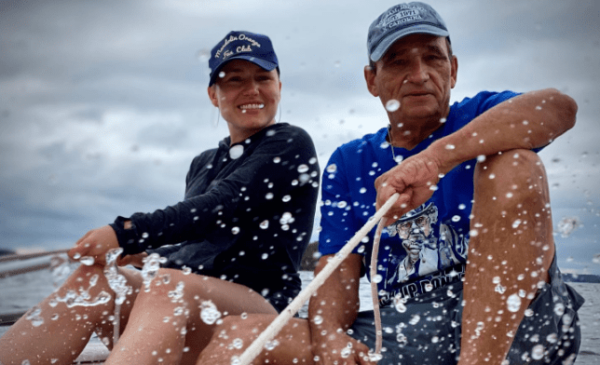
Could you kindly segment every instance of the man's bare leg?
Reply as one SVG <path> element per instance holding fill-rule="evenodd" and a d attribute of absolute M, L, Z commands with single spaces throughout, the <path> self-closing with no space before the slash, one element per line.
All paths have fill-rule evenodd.
<path fill-rule="evenodd" d="M 0 363 L 7 365 L 16 364 L 21 365 L 23 361 L 27 359 L 31 365 L 40 364 L 69 364 L 74 361 L 84 348 L 93 332 L 97 329 L 101 338 L 108 338 L 105 342 L 110 346 L 112 341 L 113 325 L 109 318 L 114 312 L 114 295 L 103 273 L 103 267 L 98 265 L 88 266 L 80 265 L 59 289 L 36 306 L 41 310 L 39 316 L 44 322 L 40 325 L 35 327 L 32 321 L 22 317 L 12 326 L 0 340 Z M 123 329 L 127 322 L 128 316 L 136 296 L 135 289 L 139 288 L 141 281 L 141 276 L 133 270 L 120 269 L 121 274 L 125 275 L 129 285 L 133 286 L 133 290 L 121 307 L 120 325 Z M 70 290 L 80 295 L 80 287 L 88 291 L 90 298 L 88 302 L 92 301 L 105 293 L 110 295 L 110 300 L 105 303 L 92 306 L 73 305 L 69 308 L 61 298 L 66 298 Z"/>
<path fill-rule="evenodd" d="M 473 212 L 468 260 L 464 286 L 464 296 L 465 304 L 463 312 L 460 364 L 500 364 L 505 358 L 525 311 L 534 298 L 540 283 L 548 282 L 548 271 L 555 253 L 552 231 L 552 222 L 546 173 L 539 157 L 533 152 L 525 150 L 515 150 L 488 157 L 485 162 L 477 164 L 474 180 L 475 187 Z"/>
<path fill-rule="evenodd" d="M 260 295 L 247 287 L 219 279 L 191 274 L 186 274 L 179 270 L 161 269 L 157 277 L 152 283 L 148 292 L 142 286 L 131 314 L 127 328 L 105 364 L 194 364 L 201 350 L 207 345 L 217 325 L 204 322 L 201 317 L 202 306 L 211 301 L 222 315 L 239 315 L 243 313 L 259 313 L 277 315 L 275 309 Z"/>

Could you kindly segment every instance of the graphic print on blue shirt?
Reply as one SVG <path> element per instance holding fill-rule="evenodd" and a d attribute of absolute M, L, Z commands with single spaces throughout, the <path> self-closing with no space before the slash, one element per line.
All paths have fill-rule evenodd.
<path fill-rule="evenodd" d="M 380 300 L 384 305 L 392 298 L 399 294 L 403 297 L 412 297 L 414 294 L 431 290 L 461 278 L 468 250 L 468 237 L 457 232 L 451 224 L 438 224 L 438 207 L 432 202 L 428 202 L 409 212 L 385 229 L 390 237 L 397 237 L 400 243 L 389 250 L 388 263 L 384 274 L 383 291 Z"/>

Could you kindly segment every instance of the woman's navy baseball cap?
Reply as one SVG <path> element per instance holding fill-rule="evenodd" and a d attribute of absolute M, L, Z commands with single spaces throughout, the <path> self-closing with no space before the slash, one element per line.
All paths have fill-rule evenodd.
<path fill-rule="evenodd" d="M 210 79 L 209 86 L 212 86 L 216 81 L 222 67 L 228 62 L 235 59 L 242 59 L 253 63 L 268 71 L 275 69 L 279 72 L 278 60 L 270 40 L 267 36 L 245 31 L 232 31 L 211 50 L 209 62 L 210 74 Z"/>

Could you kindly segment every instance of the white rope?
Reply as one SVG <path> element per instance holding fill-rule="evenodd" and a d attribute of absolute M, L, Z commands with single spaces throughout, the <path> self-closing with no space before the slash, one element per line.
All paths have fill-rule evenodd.
<path fill-rule="evenodd" d="M 352 251 L 358 244 L 370 231 L 398 199 L 400 194 L 396 193 L 388 199 L 385 203 L 369 220 L 348 242 L 338 253 L 331 257 L 328 263 L 323 269 L 311 282 L 275 319 L 242 354 L 234 363 L 242 365 L 249 365 L 251 361 L 255 359 L 261 351 L 264 345 L 270 340 L 277 335 L 290 318 L 299 311 L 302 306 Z"/>
<path fill-rule="evenodd" d="M 379 247 L 380 240 L 384 224 L 382 218 L 379 222 L 374 238 L 370 267 L 371 289 L 371 293 L 373 306 L 375 325 L 376 340 L 375 357 L 376 358 L 380 357 L 382 345 L 382 330 L 378 294 L 378 280 L 375 279 L 377 275 L 377 266 Z"/>

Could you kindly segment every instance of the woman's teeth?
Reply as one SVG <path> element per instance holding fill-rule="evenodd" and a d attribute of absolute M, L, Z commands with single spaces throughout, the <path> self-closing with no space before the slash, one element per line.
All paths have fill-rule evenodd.
<path fill-rule="evenodd" d="M 264 108 L 264 104 L 244 104 L 246 105 L 241 105 L 239 108 L 243 110 L 256 109 L 262 109 Z"/>

